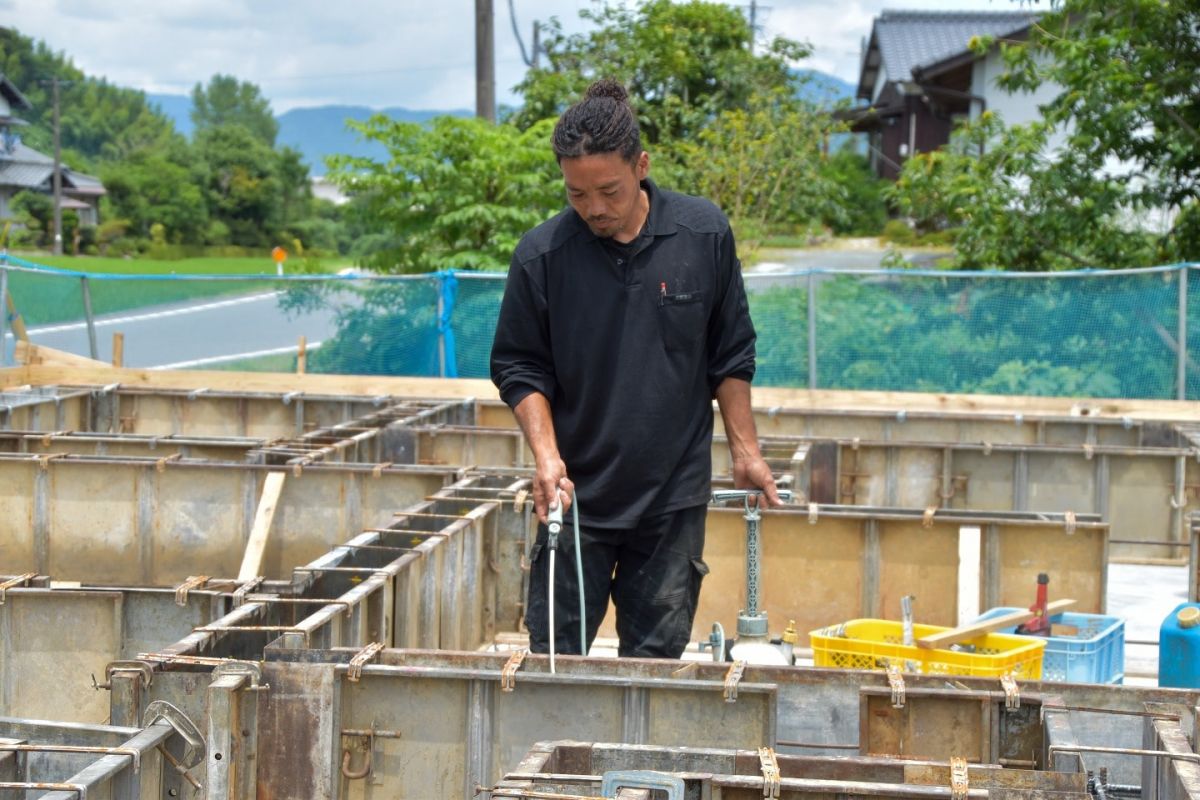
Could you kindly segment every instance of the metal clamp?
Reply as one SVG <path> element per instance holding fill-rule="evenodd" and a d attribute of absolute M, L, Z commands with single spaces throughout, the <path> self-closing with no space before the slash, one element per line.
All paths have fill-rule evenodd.
<path fill-rule="evenodd" d="M 6 581 L 0 582 L 0 605 L 3 605 L 5 601 L 5 592 L 9 589 L 28 584 L 29 581 L 37 577 L 37 572 L 32 572 L 16 576 Z"/>
<path fill-rule="evenodd" d="M 1020 708 L 1020 697 L 1017 683 L 1012 673 L 1001 676 L 1000 681 L 1005 694 L 1005 707 L 1007 711 L 1013 711 Z"/>
<path fill-rule="evenodd" d="M 528 654 L 528 649 L 522 648 L 513 652 L 501 670 L 501 690 L 504 692 L 511 692 L 515 690 L 516 680 L 516 673 L 522 665 L 525 658 Z"/>
<path fill-rule="evenodd" d="M 243 688 L 247 691 L 266 691 L 270 689 L 269 685 L 262 683 L 262 676 L 261 669 L 258 663 L 247 661 L 230 661 L 218 665 L 214 671 L 214 679 L 227 675 L 244 676 L 250 685 Z"/>
<path fill-rule="evenodd" d="M 922 521 L 922 527 L 926 529 L 932 528 L 935 516 L 938 510 L 938 505 L 933 505 L 926 508 L 923 514 Z"/>
<path fill-rule="evenodd" d="M 811 526 L 817 524 L 819 517 L 819 504 L 810 502 L 808 505 L 808 522 Z"/>
<path fill-rule="evenodd" d="M 363 648 L 353 657 L 349 663 L 347 674 L 348 678 L 351 682 L 358 682 L 361 677 L 362 667 L 376 656 L 385 646 L 383 642 L 371 642 Z"/>
<path fill-rule="evenodd" d="M 601 797 L 611 799 L 616 797 L 619 791 L 624 788 L 666 791 L 666 800 L 685 800 L 685 784 L 682 778 L 670 774 L 646 770 L 615 770 L 605 772 L 602 778 Z"/>
<path fill-rule="evenodd" d="M 746 660 L 735 660 L 729 668 L 724 679 L 724 698 L 726 702 L 731 703 L 736 702 L 738 695 L 738 685 L 742 677 L 746 664 Z"/>
<path fill-rule="evenodd" d="M 233 607 L 240 607 L 245 601 L 246 595 L 258 589 L 265 580 L 265 576 L 258 576 L 239 585 L 237 589 L 232 594 Z"/>
<path fill-rule="evenodd" d="M 151 687 L 153 680 L 153 668 L 149 663 L 139 660 L 113 661 L 106 666 L 105 673 L 106 682 L 98 685 L 93 677 L 92 681 L 94 689 L 111 689 L 112 677 L 115 672 L 136 672 L 141 675 L 143 682 L 143 687 Z"/>
<path fill-rule="evenodd" d="M 763 798 L 779 798 L 781 790 L 781 775 L 775 752 L 770 747 L 759 747 L 758 754 L 760 768 L 763 778 Z"/>
<path fill-rule="evenodd" d="M 961 757 L 951 757 L 950 762 L 950 772 L 951 796 L 952 800 L 966 800 L 969 793 L 968 765 L 966 759 Z"/>
<path fill-rule="evenodd" d="M 164 472 L 168 463 L 178 461 L 182 458 L 182 453 L 177 453 L 163 457 L 157 460 L 155 466 L 157 472 L 162 473 Z"/>
<path fill-rule="evenodd" d="M 1064 513 L 1065 527 L 1065 533 L 1069 536 L 1073 535 L 1076 531 L 1076 526 L 1077 524 L 1075 512 L 1071 511 L 1067 511 Z"/>
<path fill-rule="evenodd" d="M 206 584 L 209 580 L 209 576 L 203 575 L 190 576 L 182 583 L 176 587 L 175 594 L 175 602 L 177 606 L 186 606 L 189 592 L 194 589 L 198 589 Z"/>
<path fill-rule="evenodd" d="M 190 719 L 174 705 L 162 700 L 155 700 L 148 705 L 143 716 L 143 726 L 148 727 L 162 720 L 169 724 L 184 741 L 186 746 L 181 764 L 184 769 L 189 769 L 201 763 L 205 759 L 206 746 L 200 731 Z"/>
<path fill-rule="evenodd" d="M 905 704 L 905 684 L 903 676 L 900 669 L 896 665 L 888 664 L 886 672 L 891 691 L 891 702 L 893 707 L 899 709 L 903 708 Z"/>

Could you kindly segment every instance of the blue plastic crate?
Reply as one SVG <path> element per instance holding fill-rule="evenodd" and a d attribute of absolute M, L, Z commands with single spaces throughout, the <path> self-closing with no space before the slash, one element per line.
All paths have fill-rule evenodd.
<path fill-rule="evenodd" d="M 1105 615 L 1064 612 L 1051 617 L 1051 622 L 1078 627 L 1078 635 L 1048 637 L 1043 659 L 1042 680 L 1063 682 L 1119 684 L 1123 682 L 1124 668 L 1124 619 Z M 1012 607 L 1000 607 L 991 609 L 979 617 L 979 622 L 1009 613 L 1024 610 Z M 997 630 L 1002 633 L 1015 633 L 1017 625 Z"/>

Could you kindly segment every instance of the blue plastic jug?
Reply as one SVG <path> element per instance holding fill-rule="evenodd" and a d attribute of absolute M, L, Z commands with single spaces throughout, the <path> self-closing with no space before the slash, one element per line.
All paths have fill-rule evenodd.
<path fill-rule="evenodd" d="M 1158 682 L 1161 687 L 1200 688 L 1200 603 L 1183 603 L 1164 619 L 1160 631 L 1159 668 Z"/>

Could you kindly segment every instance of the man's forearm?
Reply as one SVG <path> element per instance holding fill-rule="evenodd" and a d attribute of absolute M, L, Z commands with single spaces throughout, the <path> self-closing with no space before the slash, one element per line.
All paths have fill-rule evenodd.
<path fill-rule="evenodd" d="M 734 484 L 737 489 L 759 488 L 764 494 L 767 505 L 776 507 L 781 504 L 770 468 L 761 455 L 752 411 L 750 385 L 747 381 L 734 378 L 727 378 L 717 387 L 716 396 L 723 420 L 732 459 Z"/>
<path fill-rule="evenodd" d="M 536 472 L 533 484 L 533 494 L 536 513 L 541 521 L 546 522 L 548 509 L 562 497 L 564 511 L 569 507 L 574 491 L 574 485 L 567 476 L 566 466 L 559 453 L 550 405 L 546 397 L 538 392 L 532 392 L 520 401 L 513 410 L 516 418 L 534 455 Z"/>
<path fill-rule="evenodd" d="M 717 388 L 716 396 L 722 417 L 731 455 L 734 461 L 742 461 L 761 457 L 752 410 L 750 384 L 746 381 L 735 378 L 725 378 Z"/>
<path fill-rule="evenodd" d="M 559 454 L 550 405 L 545 395 L 535 391 L 530 393 L 517 404 L 513 411 L 519 425 L 524 434 L 537 462 L 559 458 Z"/>

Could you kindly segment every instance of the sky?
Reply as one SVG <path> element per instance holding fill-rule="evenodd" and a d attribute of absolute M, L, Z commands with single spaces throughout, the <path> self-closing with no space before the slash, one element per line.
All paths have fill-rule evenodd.
<path fill-rule="evenodd" d="M 442 110 L 475 108 L 474 43 L 475 0 L 109 0 L 0 0 L 0 24 L 47 43 L 52 50 L 65 53 L 87 74 L 152 93 L 188 94 L 194 85 L 222 72 L 257 84 L 278 115 L 292 108 L 336 104 Z M 760 42 L 781 35 L 811 43 L 814 55 L 797 66 L 826 72 L 853 83 L 857 81 L 861 42 L 870 33 L 871 21 L 883 8 L 955 10 L 1013 10 L 1014 0 L 764 0 L 759 6 Z M 519 100 L 511 91 L 526 69 L 513 33 L 508 0 L 495 0 L 497 99 L 503 105 Z M 585 29 L 578 11 L 594 7 L 592 0 L 511 0 L 527 49 L 533 22 L 557 17 L 568 33 Z"/>

